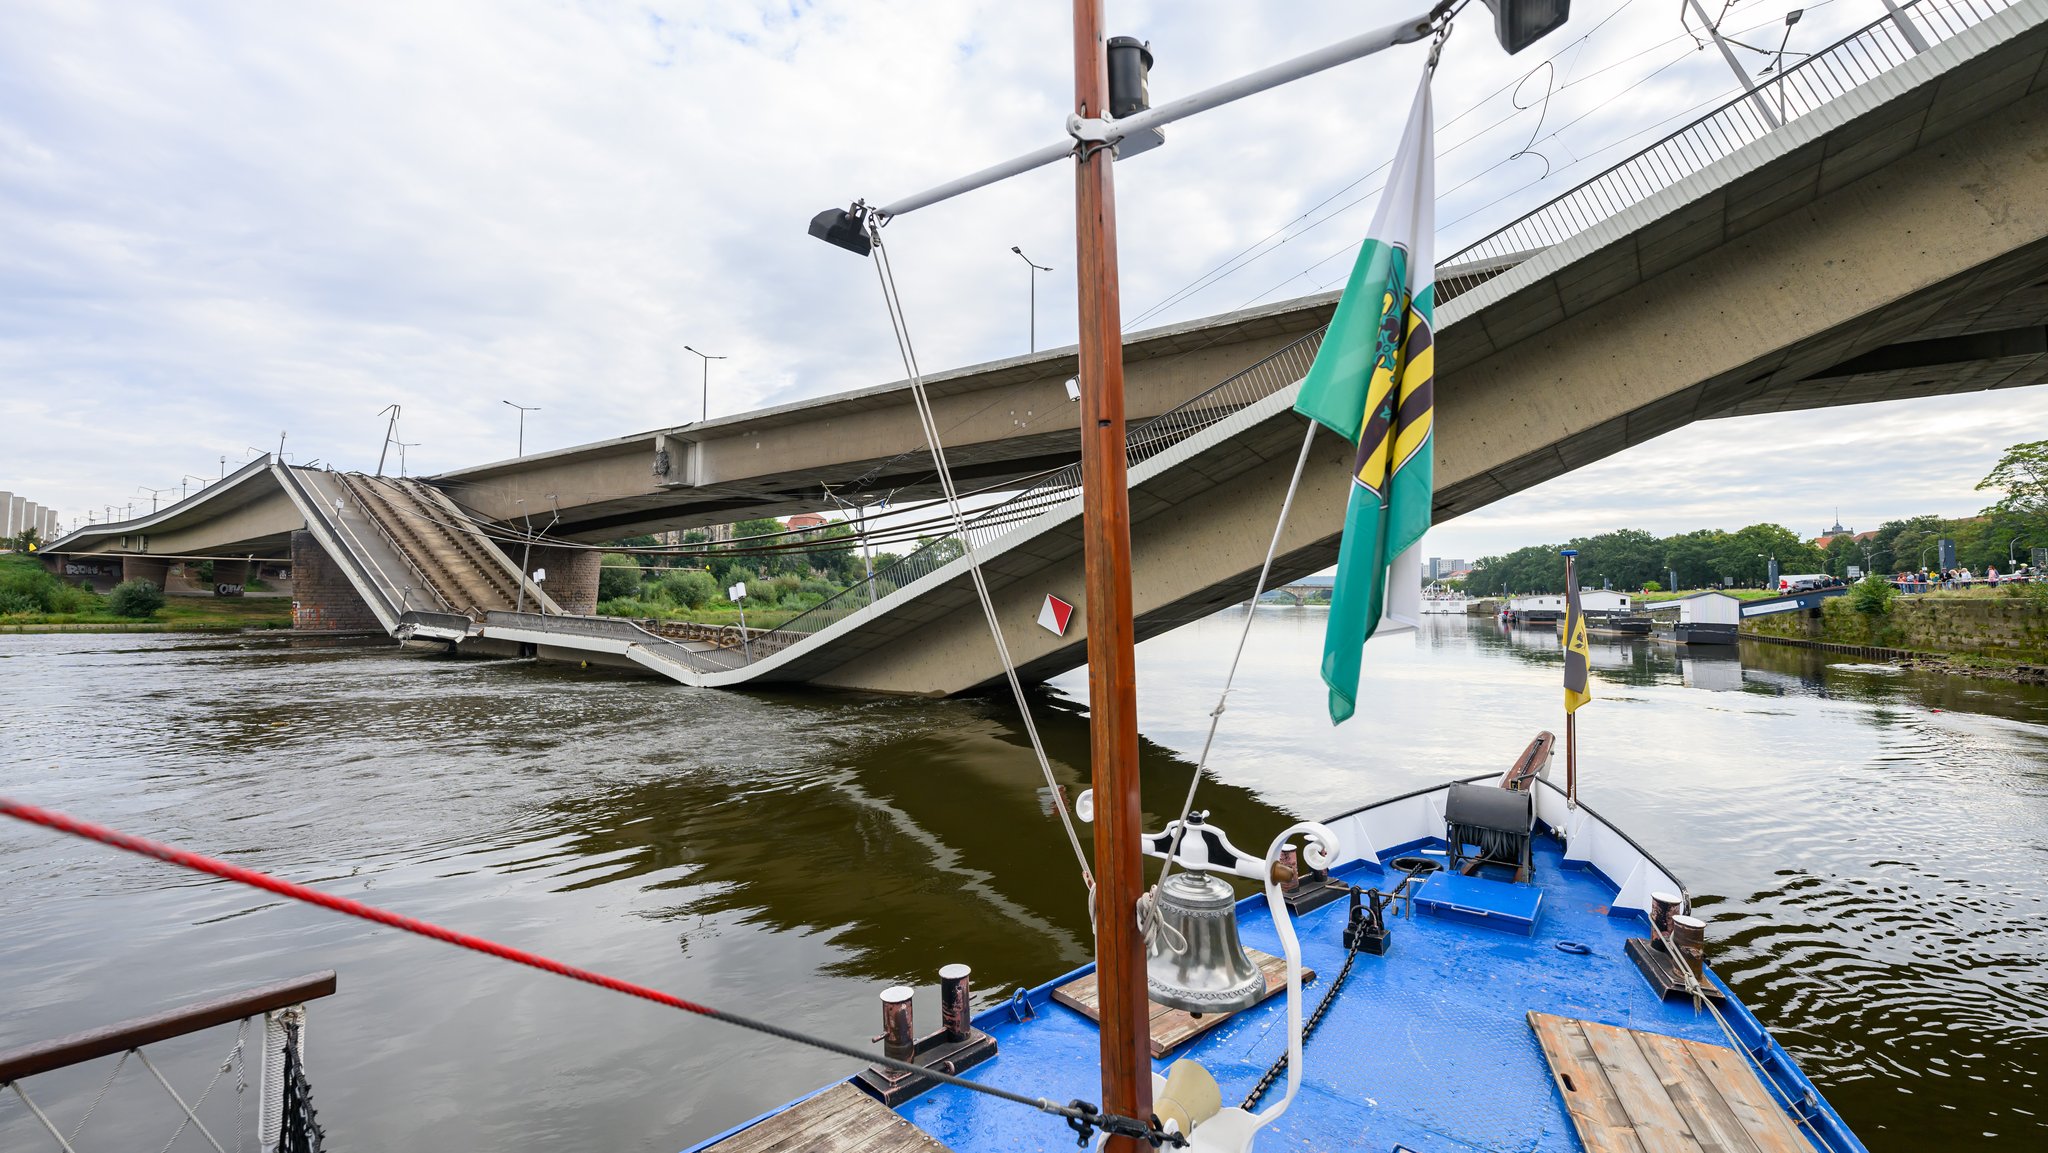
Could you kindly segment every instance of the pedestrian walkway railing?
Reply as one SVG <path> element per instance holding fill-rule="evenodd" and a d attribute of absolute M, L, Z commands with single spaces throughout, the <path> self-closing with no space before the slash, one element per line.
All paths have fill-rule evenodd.
<path fill-rule="evenodd" d="M 1654 144 L 1442 261 L 1436 290 L 1439 304 L 1474 288 L 1539 251 L 1565 241 L 1617 215 L 1772 132 L 1774 119 L 1787 125 L 1914 56 L 1916 38 L 1930 45 L 1944 41 L 2014 5 L 2019 0 L 1919 0 L 1903 5 L 1898 20 L 1888 14 L 1759 84 L 1754 94 L 1745 92 Z"/>

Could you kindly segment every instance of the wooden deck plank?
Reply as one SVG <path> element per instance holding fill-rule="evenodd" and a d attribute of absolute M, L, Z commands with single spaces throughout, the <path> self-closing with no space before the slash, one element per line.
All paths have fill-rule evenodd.
<path fill-rule="evenodd" d="M 1611 1150 L 1647 1153 L 1811 1153 L 1812 1149 L 1743 1054 L 1727 1047 L 1534 1012 L 1527 1014 L 1583 1144 L 1590 1153 L 1607 1153 Z"/>
<path fill-rule="evenodd" d="M 1667 1090 L 1704 1148 L 1712 1153 L 1760 1153 L 1762 1147 L 1712 1083 L 1712 1073 L 1694 1057 L 1688 1042 L 1664 1035 L 1638 1033 L 1635 1040 L 1663 1077 Z"/>
<path fill-rule="evenodd" d="M 1746 1125 L 1746 1130 L 1766 1153 L 1809 1153 L 1812 1147 L 1771 1091 L 1760 1082 L 1746 1057 L 1727 1047 L 1696 1045 L 1691 1051 L 1695 1059 L 1712 1074 L 1723 1099 Z"/>
<path fill-rule="evenodd" d="M 1206 1014 L 1200 1017 L 1151 1002 L 1149 1024 L 1151 1055 L 1157 1058 L 1227 1020 L 1232 1014 Z M 1094 1020 L 1098 1020 L 1099 992 L 1095 974 L 1091 972 L 1053 990 L 1052 999 Z M 1266 978 L 1266 990 L 1260 1001 L 1284 991 L 1286 984 L 1285 959 L 1247 948 L 1246 953 Z M 1315 971 L 1304 968 L 1303 983 L 1305 987 L 1315 979 Z"/>
<path fill-rule="evenodd" d="M 1561 1096 L 1588 1153 L 1642 1153 L 1642 1145 L 1628 1125 L 1628 1119 L 1584 1037 L 1574 1023 L 1559 1019 L 1556 1028 L 1537 1024 L 1539 1013 L 1529 1015 Z"/>
<path fill-rule="evenodd" d="M 949 1153 L 947 1148 L 850 1083 L 841 1083 L 731 1136 L 711 1147 L 713 1153 Z"/>
<path fill-rule="evenodd" d="M 1644 1057 L 1631 1032 L 1582 1022 L 1578 1023 L 1621 1100 L 1633 1128 L 1648 1153 L 1699 1153 L 1700 1145 L 1655 1072 Z"/>

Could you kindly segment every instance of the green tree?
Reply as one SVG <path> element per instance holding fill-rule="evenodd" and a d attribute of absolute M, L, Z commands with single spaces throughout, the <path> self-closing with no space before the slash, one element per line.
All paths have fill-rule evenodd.
<path fill-rule="evenodd" d="M 2048 440 L 2019 443 L 2008 448 L 1993 469 L 1975 487 L 1979 490 L 1999 490 L 2005 494 L 1992 508 L 2014 515 L 2038 527 L 2048 527 Z"/>
<path fill-rule="evenodd" d="M 1875 616 L 1887 613 L 1896 590 L 1890 579 L 1873 574 L 1853 585 L 1848 595 L 1852 607 L 1859 613 Z"/>
<path fill-rule="evenodd" d="M 599 600 L 630 599 L 638 596 L 645 573 L 634 556 L 619 553 L 606 553 L 601 557 L 598 584 L 598 596 Z"/>
<path fill-rule="evenodd" d="M 164 606 L 165 600 L 163 591 L 151 581 L 139 578 L 122 582 L 114 587 L 109 594 L 109 607 L 116 615 L 139 619 L 148 619 Z"/>
<path fill-rule="evenodd" d="M 678 606 L 692 609 L 702 608 L 719 595 L 719 589 L 711 574 L 703 570 L 680 570 L 668 572 L 654 584 L 654 593 Z"/>

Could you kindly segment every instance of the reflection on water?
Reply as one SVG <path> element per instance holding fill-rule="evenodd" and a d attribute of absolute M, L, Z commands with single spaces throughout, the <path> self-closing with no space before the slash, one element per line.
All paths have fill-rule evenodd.
<path fill-rule="evenodd" d="M 386 905 L 857 1044 L 874 1034 L 876 991 L 899 980 L 922 984 L 919 1015 L 934 1020 L 933 972 L 948 960 L 972 963 L 982 1004 L 1085 960 L 1089 927 L 1081 886 L 1021 733 L 1001 701 L 717 693 L 512 662 L 432 660 L 380 650 L 297 650 L 272 642 L 63 636 L 0 641 L 4 790 Z M 1719 967 L 1794 1049 L 1873 1149 L 1905 1149 L 1936 1133 L 1964 1148 L 2033 1149 L 2048 1026 L 2040 868 L 2048 827 L 2048 690 L 1852 663 L 1785 646 L 1689 651 L 1647 640 L 1593 638 L 1595 703 L 1579 715 L 1585 795 L 1685 877 L 1711 921 Z M 341 994 L 314 1007 L 311 1064 L 323 1119 L 338 1148 L 675 1150 L 845 1071 L 835 1060 L 32 830 L 0 828 L 0 1048 L 322 966 L 340 970 Z M 1539 728 L 1559 728 L 1561 655 L 1554 629 L 1506 630 L 1488 619 L 1434 618 L 1421 633 L 1372 642 L 1357 719 L 1333 731 L 1317 677 L 1322 611 L 1262 608 L 1198 801 L 1244 845 L 1259 845 L 1296 815 L 1326 815 L 1379 795 L 1504 766 Z M 1236 621 L 1219 616 L 1140 646 L 1143 783 L 1154 822 L 1178 807 L 1235 639 Z M 1041 693 L 1039 724 L 1069 794 L 1086 784 L 1085 677 L 1076 672 Z M 161 1112 L 124 1109 L 115 1093 L 91 1121 L 106 1148 L 166 1139 Z M 39 1101 L 74 1119 L 96 1091 L 105 1067 L 36 1079 Z M 165 1052 L 185 1082 L 204 1085 L 224 1043 Z M 35 1147 L 23 1112 L 0 1101 L 0 1148 Z"/>

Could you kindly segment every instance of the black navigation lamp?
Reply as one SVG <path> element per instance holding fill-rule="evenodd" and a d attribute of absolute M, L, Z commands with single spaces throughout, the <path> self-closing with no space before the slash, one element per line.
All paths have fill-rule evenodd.
<path fill-rule="evenodd" d="M 1510 55 L 1515 54 L 1564 24 L 1569 16 L 1570 0 L 1484 0 L 1486 7 L 1494 14 L 1496 38 Z"/>
<path fill-rule="evenodd" d="M 1148 76 L 1154 59 L 1146 43 L 1130 36 L 1116 36 L 1107 42 L 1107 64 L 1110 98 L 1110 116 L 1115 119 L 1125 118 L 1150 107 Z"/>
<path fill-rule="evenodd" d="M 872 245 L 864 227 L 865 209 L 857 203 L 850 209 L 828 209 L 816 215 L 809 225 L 808 234 L 832 245 L 862 256 L 870 255 Z"/>

